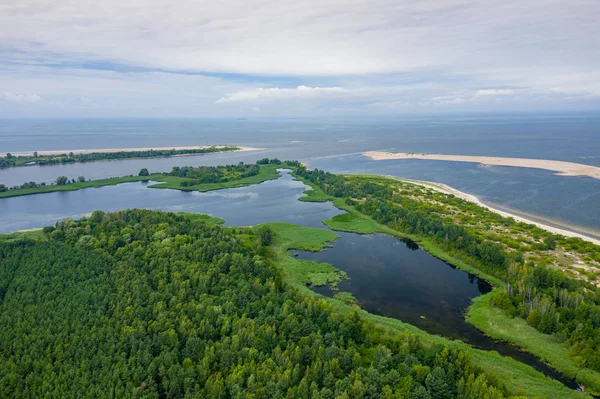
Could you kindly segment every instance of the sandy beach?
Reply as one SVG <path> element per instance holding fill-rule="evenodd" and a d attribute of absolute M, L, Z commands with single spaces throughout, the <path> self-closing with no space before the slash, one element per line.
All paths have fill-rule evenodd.
<path fill-rule="evenodd" d="M 536 159 L 516 158 L 477 156 L 448 155 L 440 154 L 400 153 L 377 151 L 369 151 L 361 154 L 374 160 L 411 159 L 432 160 L 462 162 L 476 163 L 484 165 L 519 167 L 541 169 L 552 171 L 561 176 L 585 176 L 600 179 L 600 167 L 581 164 L 563 161 Z"/>
<path fill-rule="evenodd" d="M 37 151 L 38 155 L 54 155 L 67 154 L 71 152 L 75 154 L 103 153 L 126 152 L 140 151 L 161 150 L 195 150 L 204 149 L 212 147 L 222 148 L 228 146 L 222 145 L 207 145 L 205 146 L 185 146 L 163 147 L 152 147 L 130 148 L 119 148 L 97 149 L 84 149 L 62 150 Z M 238 148 L 237 152 L 263 150 L 261 148 L 234 146 Z M 35 151 L 27 151 L 23 152 L 11 152 L 12 155 L 17 156 L 32 156 Z M 0 153 L 0 156 L 6 156 L 6 153 Z"/>
<path fill-rule="evenodd" d="M 475 196 L 455 189 L 445 184 L 416 180 L 400 178 L 394 176 L 386 175 L 384 177 L 409 183 L 415 184 L 435 190 L 447 194 L 452 194 L 462 199 L 476 204 L 500 215 L 504 217 L 509 217 L 514 219 L 518 222 L 523 222 L 528 224 L 532 224 L 538 227 L 553 233 L 562 235 L 568 237 L 575 237 L 600 245 L 600 240 L 594 238 L 580 233 L 552 226 L 504 211 L 490 206 L 482 202 Z"/>

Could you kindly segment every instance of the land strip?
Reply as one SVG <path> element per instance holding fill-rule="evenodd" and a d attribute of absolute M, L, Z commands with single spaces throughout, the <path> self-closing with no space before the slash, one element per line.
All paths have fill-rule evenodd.
<path fill-rule="evenodd" d="M 39 151 L 34 151 L 15 153 L 8 153 L 0 154 L 0 169 L 36 165 L 44 166 L 53 165 L 77 163 L 116 160 L 168 157 L 175 156 L 181 156 L 202 155 L 221 152 L 244 151 L 250 151 L 259 150 L 259 148 L 221 145 L 213 145 L 211 146 L 203 146 L 144 148 L 126 148 L 104 149 L 76 150 Z"/>
<path fill-rule="evenodd" d="M 516 221 L 534 225 L 549 232 L 569 237 L 577 237 L 600 246 L 600 240 L 581 233 L 576 232 L 553 226 L 511 213 L 498 209 L 484 203 L 477 197 L 471 194 L 465 193 L 443 183 L 439 183 L 416 180 L 401 178 L 389 175 L 376 175 L 425 187 L 430 188 L 439 192 L 455 196 L 487 209 L 504 217 L 512 218 Z"/>
<path fill-rule="evenodd" d="M 441 154 L 404 153 L 377 151 L 369 151 L 362 154 L 374 160 L 413 159 L 476 163 L 486 165 L 532 168 L 552 171 L 561 176 L 585 176 L 600 179 L 600 167 L 570 162 L 554 160 L 519 158 L 480 156 L 449 155 Z"/>
<path fill-rule="evenodd" d="M 149 147 L 127 148 L 116 148 L 94 149 L 55 150 L 37 151 L 12 152 L 12 156 L 33 156 L 33 154 L 37 152 L 38 155 L 60 155 L 72 153 L 75 154 L 110 153 L 127 152 L 137 152 L 160 151 L 177 151 L 200 150 L 207 149 L 212 147 L 219 148 L 225 148 L 230 146 L 222 145 L 207 145 L 203 146 L 185 146 L 163 147 Z M 240 146 L 235 146 L 237 152 L 246 151 L 253 151 L 262 150 L 263 148 L 248 147 Z M 5 156 L 9 153 L 0 153 L 0 158 Z"/>

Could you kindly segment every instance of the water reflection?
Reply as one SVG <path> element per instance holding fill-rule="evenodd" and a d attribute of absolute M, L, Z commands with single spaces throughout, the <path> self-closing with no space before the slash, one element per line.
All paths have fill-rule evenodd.
<path fill-rule="evenodd" d="M 351 292 L 358 300 L 362 308 L 372 313 L 396 318 L 414 325 L 429 332 L 445 336 L 464 340 L 466 335 L 473 334 L 473 328 L 464 321 L 464 313 L 473 298 L 491 291 L 491 286 L 485 281 L 445 263 L 419 248 L 418 244 L 410 240 L 402 241 L 390 236 L 380 235 L 361 235 L 349 233 L 338 233 L 341 237 L 334 242 L 334 246 L 319 252 L 299 252 L 299 258 L 329 263 L 346 272 L 350 280 L 339 285 L 340 290 Z M 319 292 L 331 296 L 332 292 L 325 288 L 320 288 Z"/>
<path fill-rule="evenodd" d="M 148 188 L 148 183 L 137 182 L 75 191 L 68 191 L 0 199 L 0 233 L 7 233 L 19 230 L 37 228 L 53 224 L 57 221 L 68 218 L 78 218 L 95 210 L 114 211 L 129 208 L 140 208 L 207 213 L 224 218 L 227 225 L 247 226 L 268 222 L 287 222 L 309 227 L 322 227 L 321 221 L 332 217 L 342 212 L 329 203 L 304 203 L 297 200 L 308 187 L 296 180 L 285 169 L 279 179 L 247 187 L 214 191 L 204 193 Z"/>

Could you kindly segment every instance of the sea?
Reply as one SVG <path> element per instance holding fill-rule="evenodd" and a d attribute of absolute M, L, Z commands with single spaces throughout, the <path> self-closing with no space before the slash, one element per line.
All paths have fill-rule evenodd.
<path fill-rule="evenodd" d="M 590 113 L 555 114 L 519 114 L 425 115 L 386 118 L 290 119 L 180 119 L 0 119 L 0 153 L 26 151 L 151 147 L 223 144 L 259 147 L 258 151 L 163 158 L 110 161 L 52 166 L 30 166 L 0 170 L 0 184 L 15 185 L 27 181 L 50 182 L 62 175 L 73 178 L 80 176 L 93 179 L 136 174 L 144 167 L 154 172 L 169 171 L 173 166 L 230 164 L 242 161 L 252 162 L 264 157 L 303 161 L 310 167 L 336 173 L 358 173 L 381 174 L 448 184 L 457 189 L 474 195 L 488 205 L 544 223 L 600 238 L 600 180 L 587 177 L 556 176 L 550 171 L 512 167 L 484 166 L 470 163 L 418 160 L 397 160 L 375 161 L 363 156 L 361 152 L 373 150 L 550 159 L 600 166 L 600 114 Z M 7 210 L 0 199 L 0 214 Z"/>

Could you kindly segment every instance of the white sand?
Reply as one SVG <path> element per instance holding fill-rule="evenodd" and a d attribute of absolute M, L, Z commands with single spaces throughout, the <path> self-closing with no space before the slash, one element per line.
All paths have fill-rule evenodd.
<path fill-rule="evenodd" d="M 433 160 L 463 162 L 478 163 L 484 165 L 489 165 L 519 167 L 541 169 L 553 171 L 562 176 L 588 176 L 596 179 L 600 179 L 600 167 L 593 166 L 569 162 L 553 160 L 514 158 L 478 156 L 470 156 L 435 154 L 399 153 L 376 151 L 363 152 L 363 155 L 375 160 L 406 159 L 412 159 Z"/>
<path fill-rule="evenodd" d="M 455 189 L 445 184 L 408 179 L 398 178 L 398 177 L 386 175 L 385 177 L 422 186 L 447 194 L 452 194 L 464 200 L 471 202 L 503 216 L 515 219 L 516 221 L 534 225 L 555 234 L 559 234 L 568 237 L 575 237 L 600 245 L 600 240 L 591 237 L 583 234 L 560 228 L 555 227 L 504 211 L 492 207 L 483 203 L 475 196 Z"/>
<path fill-rule="evenodd" d="M 222 145 L 218 145 L 212 146 L 208 145 L 206 146 L 186 146 L 164 147 L 154 147 L 132 148 L 121 148 L 99 149 L 87 149 L 63 150 L 37 151 L 38 155 L 54 155 L 67 154 L 71 152 L 75 154 L 103 153 L 126 152 L 140 151 L 161 150 L 191 150 L 204 149 L 212 147 L 222 148 L 228 146 Z M 17 156 L 32 156 L 35 151 L 27 151 L 23 152 L 11 152 L 12 155 Z M 251 151 L 262 150 L 262 148 L 235 146 L 240 149 L 235 152 L 246 151 Z M 0 156 L 6 156 L 6 153 L 0 153 Z"/>

